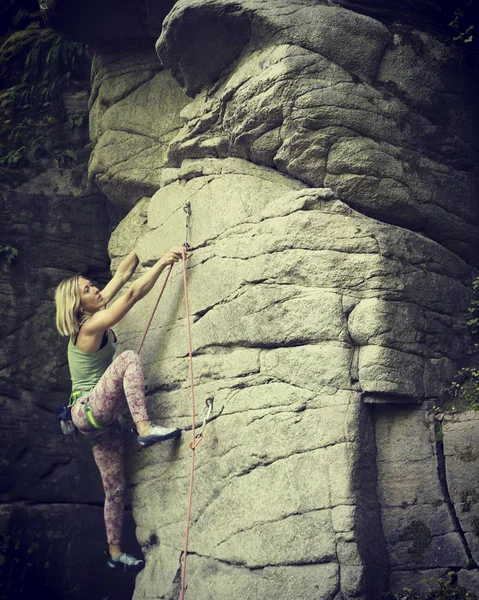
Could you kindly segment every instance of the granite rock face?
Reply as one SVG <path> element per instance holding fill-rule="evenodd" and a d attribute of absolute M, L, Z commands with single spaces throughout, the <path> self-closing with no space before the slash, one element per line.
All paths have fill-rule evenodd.
<path fill-rule="evenodd" d="M 187 100 L 180 88 L 166 71 L 162 71 L 157 59 L 152 52 L 138 51 L 129 53 L 125 52 L 120 55 L 115 51 L 96 53 L 92 65 L 93 86 L 90 101 L 90 134 L 95 146 L 90 162 L 90 172 L 96 185 L 111 201 L 121 214 L 125 214 L 134 207 L 138 200 L 145 196 L 151 196 L 158 189 L 162 170 L 166 163 L 166 153 L 169 143 L 182 125 L 179 112 Z M 161 119 L 157 118 L 158 102 L 162 108 Z"/>
<path fill-rule="evenodd" d="M 187 599 L 379 599 L 387 589 L 398 593 L 405 585 L 419 591 L 451 569 L 472 591 L 479 592 L 476 457 L 477 420 L 470 413 L 444 421 L 441 437 L 430 413 L 468 349 L 467 314 L 478 253 L 479 208 L 477 189 L 477 111 L 473 103 L 474 89 L 454 50 L 435 35 L 417 3 L 327 2 L 271 0 L 179 0 L 157 30 L 159 63 L 152 51 L 97 45 L 93 61 L 90 131 L 94 146 L 88 174 L 124 218 L 109 239 L 113 269 L 135 243 L 144 269 L 185 237 L 185 204 L 191 208 L 187 273 L 191 311 L 198 426 L 206 399 L 213 399 L 213 415 L 198 450 L 188 560 Z M 138 576 L 134 599 L 178 598 L 189 473 L 189 383 L 181 266 L 176 266 L 142 353 L 152 417 L 186 429 L 178 445 L 168 442 L 131 456 L 130 468 L 136 533 L 146 556 L 146 569 Z M 123 348 L 136 348 L 156 298 L 154 292 L 133 309 L 118 329 Z M 134 20 L 131 36 L 140 37 Z"/>
<path fill-rule="evenodd" d="M 165 19 L 156 50 L 165 71 L 137 69 L 130 79 L 116 77 L 116 69 L 134 56 L 111 64 L 105 51 L 97 51 L 91 119 L 95 150 L 89 173 L 117 206 L 142 198 L 113 234 L 109 243 L 113 266 L 135 241 L 144 268 L 185 237 L 185 204 L 190 206 L 188 279 L 192 326 L 198 426 L 206 399 L 214 399 L 213 418 L 198 449 L 189 549 L 187 598 L 258 598 L 377 599 L 387 589 L 423 588 L 452 568 L 470 589 L 479 591 L 476 551 L 476 486 L 458 464 L 477 432 L 475 419 L 446 422 L 440 442 L 430 410 L 451 380 L 468 346 L 466 318 L 477 255 L 479 212 L 477 189 L 477 114 L 471 101 L 471 87 L 453 51 L 425 28 L 412 29 L 398 7 L 386 20 L 360 2 L 355 7 L 297 1 L 179 0 Z M 135 599 L 176 598 L 179 591 L 190 450 L 187 430 L 178 446 L 166 443 L 134 457 L 131 463 L 134 514 L 147 563 L 137 580 Z M 187 429 L 189 385 L 181 268 L 176 266 L 143 352 L 152 416 Z M 153 293 L 133 309 L 119 328 L 124 348 L 136 348 L 155 298 Z M 471 506 L 470 514 L 461 515 L 464 502 Z"/>
<path fill-rule="evenodd" d="M 439 242 L 470 262 L 478 263 L 475 251 L 478 233 L 477 180 L 470 174 L 477 165 L 477 116 L 468 106 L 471 91 L 457 73 L 452 51 L 427 34 L 397 25 L 389 28 L 376 20 L 343 8 L 305 2 L 275 2 L 263 4 L 197 0 L 177 3 L 167 18 L 157 46 L 160 58 L 190 94 L 196 94 L 202 87 L 218 79 L 214 93 L 208 88 L 188 107 L 188 123 L 171 145 L 170 160 L 178 163 L 188 156 L 239 156 L 275 168 L 314 187 L 329 186 L 349 205 L 375 218 L 419 232 Z M 195 13 L 196 45 L 209 36 L 211 22 L 218 28 L 234 19 L 234 28 L 245 33 L 236 39 L 236 61 L 232 70 L 231 52 L 216 51 L 216 64 L 209 60 L 205 69 L 201 57 L 188 42 L 188 22 L 193 19 Z M 463 99 L 459 111 L 457 95 Z"/>

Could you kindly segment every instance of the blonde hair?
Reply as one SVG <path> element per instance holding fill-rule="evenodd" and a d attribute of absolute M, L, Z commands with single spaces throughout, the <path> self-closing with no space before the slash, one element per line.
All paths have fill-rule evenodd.
<path fill-rule="evenodd" d="M 62 281 L 57 287 L 55 291 L 56 319 L 56 327 L 61 336 L 71 336 L 75 334 L 79 331 L 79 319 L 80 297 L 79 283 L 80 275 L 76 275 Z"/>

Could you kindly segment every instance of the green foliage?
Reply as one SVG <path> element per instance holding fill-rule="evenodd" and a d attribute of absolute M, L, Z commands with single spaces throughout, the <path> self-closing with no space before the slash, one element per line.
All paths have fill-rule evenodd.
<path fill-rule="evenodd" d="M 67 123 L 69 128 L 72 130 L 76 127 L 80 127 L 84 125 L 88 120 L 88 113 L 86 112 L 76 111 L 70 115 L 69 115 Z"/>
<path fill-rule="evenodd" d="M 468 367 L 460 369 L 451 385 L 451 396 L 458 410 L 462 411 L 467 410 L 479 410 L 479 368 L 473 367 Z"/>
<path fill-rule="evenodd" d="M 448 25 L 453 29 L 455 34 L 453 38 L 454 41 L 463 44 L 470 44 L 474 38 L 473 31 L 474 33 L 474 25 L 469 23 L 467 11 L 472 7 L 472 0 L 467 0 L 462 7 L 456 8 L 454 12 L 454 18 Z"/>
<path fill-rule="evenodd" d="M 444 404 L 446 409 L 450 410 L 452 406 L 456 410 L 462 411 L 471 410 L 479 410 L 479 366 L 469 366 L 460 369 L 456 375 L 450 387 L 446 392 L 446 396 Z M 471 354 L 477 365 L 479 362 L 478 348 L 479 350 L 479 277 L 473 281 L 473 297 L 469 309 L 469 319 L 467 322 L 471 335 L 472 343 Z"/>
<path fill-rule="evenodd" d="M 450 572 L 445 577 L 437 580 L 429 580 L 429 586 L 427 592 L 422 595 L 415 594 L 412 589 L 407 587 L 403 588 L 402 592 L 398 594 L 393 594 L 389 593 L 385 596 L 385 600 L 476 600 L 478 598 L 469 592 L 462 586 L 457 583 L 457 574 Z"/>
<path fill-rule="evenodd" d="M 437 430 L 435 437 L 435 441 L 438 442 L 443 442 L 444 436 L 442 424 L 441 424 L 439 428 Z"/>
<path fill-rule="evenodd" d="M 473 285 L 474 296 L 469 309 L 470 318 L 467 323 L 470 328 L 471 333 L 476 344 L 476 347 L 478 347 L 479 337 L 479 277 L 474 280 Z"/>
<path fill-rule="evenodd" d="M 9 245 L 0 245 L 0 258 L 2 258 L 7 264 L 11 264 L 13 261 L 18 255 L 18 250 L 15 248 Z"/>
<path fill-rule="evenodd" d="M 57 33 L 50 29 L 40 28 L 38 24 L 33 24 L 26 29 L 14 32 L 0 47 L 0 72 L 4 81 L 21 80 L 22 82 L 37 83 L 41 82 L 45 84 L 55 81 L 58 77 L 73 78 L 82 78 L 87 61 L 85 48 L 82 44 L 65 40 Z"/>
<path fill-rule="evenodd" d="M 0 167 L 16 168 L 41 165 L 44 158 L 58 167 L 70 166 L 77 162 L 76 152 L 71 148 L 65 149 L 65 145 L 69 145 L 71 137 L 66 132 L 82 126 L 87 122 L 87 112 L 77 112 L 67 117 L 63 103 L 62 91 L 73 84 L 70 80 L 85 79 L 88 61 L 84 46 L 78 43 L 66 41 L 54 31 L 40 28 L 38 24 L 34 24 L 25 30 L 13 32 L 0 48 L 0 73 L 9 73 L 9 81 L 12 85 L 0 92 Z M 62 130 L 62 123 L 66 124 L 66 130 Z"/>
<path fill-rule="evenodd" d="M 454 41 L 463 43 L 465 44 L 470 43 L 474 40 L 473 35 L 474 25 L 470 25 L 466 27 L 463 31 L 460 31 L 460 21 L 464 16 L 464 12 L 460 9 L 456 9 L 455 14 L 455 19 L 448 24 L 448 25 L 459 31 L 457 35 L 453 37 Z"/>
<path fill-rule="evenodd" d="M 25 72 L 22 81 L 30 81 L 35 80 L 40 77 L 43 82 L 52 82 L 56 77 L 63 76 L 68 78 L 80 76 L 85 62 L 85 49 L 83 45 L 75 42 L 66 41 L 58 34 L 45 30 L 50 33 L 47 36 L 39 37 L 33 45 L 25 60 Z"/>

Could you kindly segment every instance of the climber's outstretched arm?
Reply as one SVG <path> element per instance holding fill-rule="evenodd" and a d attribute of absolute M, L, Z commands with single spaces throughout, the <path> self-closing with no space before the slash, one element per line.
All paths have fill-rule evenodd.
<path fill-rule="evenodd" d="M 137 255 L 135 250 L 132 250 L 125 259 L 122 260 L 114 276 L 101 292 L 106 304 L 112 299 L 132 276 L 139 262 Z"/>
<path fill-rule="evenodd" d="M 123 296 L 119 298 L 110 306 L 102 310 L 95 311 L 93 315 L 87 320 L 82 328 L 82 336 L 96 336 L 118 323 L 138 301 L 144 297 L 153 287 L 160 275 L 167 266 L 181 260 L 183 251 L 181 247 L 174 247 L 160 259 L 147 271 L 132 284 Z"/>

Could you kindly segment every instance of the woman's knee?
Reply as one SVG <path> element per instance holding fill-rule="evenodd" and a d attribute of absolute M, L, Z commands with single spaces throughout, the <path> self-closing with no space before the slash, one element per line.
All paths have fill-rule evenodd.
<path fill-rule="evenodd" d="M 123 352 L 118 356 L 118 360 L 120 360 L 128 364 L 140 364 L 140 358 L 138 354 L 132 350 L 127 350 Z"/>

